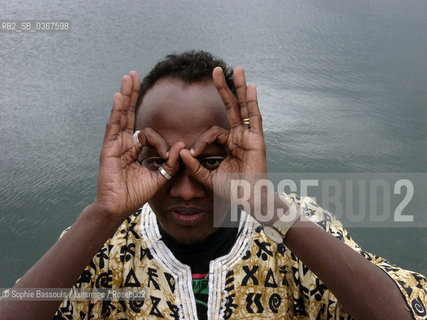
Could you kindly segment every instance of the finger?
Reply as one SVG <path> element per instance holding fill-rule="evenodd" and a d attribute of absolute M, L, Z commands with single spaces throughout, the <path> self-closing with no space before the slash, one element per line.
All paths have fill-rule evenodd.
<path fill-rule="evenodd" d="M 180 156 L 184 163 L 190 175 L 198 181 L 209 188 L 212 189 L 212 183 L 210 178 L 211 172 L 211 171 L 202 166 L 198 160 L 198 159 L 193 157 L 188 149 L 182 149 L 180 152 Z"/>
<path fill-rule="evenodd" d="M 246 94 L 247 90 L 246 82 L 244 70 L 243 68 L 239 66 L 239 67 L 235 68 L 233 75 L 234 81 L 235 86 L 239 104 L 240 108 L 240 112 L 241 118 L 242 119 L 248 118 L 247 98 Z"/>
<path fill-rule="evenodd" d="M 170 148 L 169 153 L 169 157 L 167 161 L 166 161 L 162 164 L 162 168 L 171 176 L 173 176 L 179 171 L 180 167 L 179 161 L 180 159 L 180 151 L 185 148 L 185 144 L 182 142 L 177 142 Z M 157 173 L 162 176 L 161 180 L 166 178 L 159 173 L 161 172 Z"/>
<path fill-rule="evenodd" d="M 140 89 L 140 78 L 137 72 L 135 71 L 130 71 L 129 76 L 131 77 L 132 81 L 132 90 L 130 98 L 129 107 L 128 111 L 127 116 L 126 130 L 133 132 L 134 128 L 135 118 L 135 112 L 136 104 L 138 97 Z"/>
<path fill-rule="evenodd" d="M 206 131 L 198 138 L 196 140 L 191 147 L 190 152 L 193 157 L 196 157 L 200 155 L 206 147 L 206 146 L 210 144 L 217 143 L 224 146 L 227 142 L 229 135 L 229 131 L 223 128 L 217 126 L 213 126 Z"/>
<path fill-rule="evenodd" d="M 132 78 L 128 75 L 125 75 L 122 79 L 120 91 L 123 97 L 122 104 L 123 104 L 123 108 L 120 125 L 121 125 L 122 130 L 126 130 L 127 126 L 127 113 L 129 108 L 129 104 L 131 96 L 133 84 Z"/>
<path fill-rule="evenodd" d="M 121 94 L 119 93 L 115 93 L 113 99 L 113 107 L 111 113 L 110 118 L 106 126 L 106 131 L 104 137 L 104 143 L 108 141 L 111 141 L 116 139 L 121 130 L 121 125 L 120 127 L 122 113 L 123 111 L 123 98 Z"/>
<path fill-rule="evenodd" d="M 216 67 L 213 71 L 213 81 L 216 88 L 224 104 L 226 109 L 227 115 L 231 128 L 233 128 L 242 124 L 240 114 L 239 105 L 236 99 L 226 83 L 223 71 L 220 67 Z"/>
<path fill-rule="evenodd" d="M 257 98 L 256 85 L 252 84 L 248 86 L 247 91 L 247 99 L 248 113 L 250 126 L 250 130 L 258 133 L 263 134 L 262 121 L 262 119 L 258 104 Z"/>
<path fill-rule="evenodd" d="M 151 146 L 155 147 L 159 155 L 164 159 L 168 159 L 169 155 L 168 153 L 169 149 L 169 146 L 166 140 L 154 130 L 151 128 L 145 128 L 139 132 L 138 137 L 138 138 L 140 142 L 143 146 Z"/>

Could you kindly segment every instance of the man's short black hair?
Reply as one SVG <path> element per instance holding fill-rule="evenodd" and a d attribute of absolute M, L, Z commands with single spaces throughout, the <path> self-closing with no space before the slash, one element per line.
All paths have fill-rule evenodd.
<path fill-rule="evenodd" d="M 218 66 L 223 69 L 227 84 L 235 96 L 236 94 L 233 78 L 233 70 L 221 59 L 214 57 L 211 53 L 204 51 L 188 51 L 180 54 L 171 54 L 166 56 L 164 60 L 158 62 L 145 78 L 142 81 L 136 107 L 138 109 L 146 92 L 155 85 L 158 80 L 169 77 L 179 79 L 189 84 L 208 80 L 212 80 L 212 73 L 214 68 Z"/>

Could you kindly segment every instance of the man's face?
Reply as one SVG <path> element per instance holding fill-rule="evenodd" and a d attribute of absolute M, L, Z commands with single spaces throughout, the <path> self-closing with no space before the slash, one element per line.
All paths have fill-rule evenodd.
<path fill-rule="evenodd" d="M 180 141 L 184 143 L 186 148 L 190 149 L 193 143 L 207 130 L 214 125 L 225 128 L 229 127 L 223 103 L 215 87 L 211 81 L 187 84 L 180 80 L 171 78 L 165 78 L 159 80 L 145 95 L 136 115 L 135 131 L 148 127 L 153 129 L 166 140 L 170 147 Z M 185 166 L 181 165 L 179 172 L 159 190 L 149 203 L 162 227 L 167 233 L 179 241 L 185 243 L 194 243 L 202 240 L 215 231 L 213 224 L 213 193 L 207 189 L 188 174 Z M 226 151 L 224 147 L 216 144 L 211 144 L 206 147 L 198 159 L 208 167 L 213 168 L 217 167 L 220 162 L 214 157 L 226 157 Z M 140 160 L 145 160 L 151 170 L 156 170 L 161 162 L 155 147 L 144 147 L 140 156 Z M 227 210 L 227 205 L 223 204 L 224 210 Z"/>

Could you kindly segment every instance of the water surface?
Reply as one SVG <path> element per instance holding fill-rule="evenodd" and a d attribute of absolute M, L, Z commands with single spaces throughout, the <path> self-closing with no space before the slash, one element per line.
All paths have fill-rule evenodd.
<path fill-rule="evenodd" d="M 119 89 L 121 77 L 133 69 L 144 75 L 155 62 L 169 52 L 204 48 L 222 57 L 233 66 L 242 65 L 247 71 L 248 81 L 257 83 L 268 147 L 269 170 L 279 172 L 426 172 L 427 102 L 427 2 L 423 1 L 265 1 L 186 1 L 136 1 L 123 5 L 114 1 L 58 3 L 50 0 L 35 4 L 30 1 L 2 3 L 1 19 L 70 19 L 72 24 L 71 33 L 41 34 L 0 34 L 0 113 L 1 117 L 0 190 L 0 253 L 3 259 L 0 269 L 0 287 L 10 286 L 54 243 L 60 232 L 72 223 L 84 207 L 94 199 L 100 147 L 114 92 Z M 427 274 L 427 234 L 425 228 L 384 229 L 357 229 L 350 231 L 361 246 L 407 268 Z"/>

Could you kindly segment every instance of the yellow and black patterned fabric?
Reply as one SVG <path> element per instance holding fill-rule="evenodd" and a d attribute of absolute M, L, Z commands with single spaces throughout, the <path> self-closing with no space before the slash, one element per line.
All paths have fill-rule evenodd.
<path fill-rule="evenodd" d="M 212 260 L 209 265 L 209 295 L 207 305 L 208 319 L 352 319 L 333 294 L 286 246 L 272 242 L 264 233 L 261 225 L 249 216 L 243 213 L 236 241 L 228 254 Z M 75 285 L 76 288 L 147 288 L 147 299 L 134 301 L 104 301 L 100 300 L 84 301 L 67 300 L 63 302 L 55 315 L 55 319 L 197 319 L 197 309 L 192 284 L 191 268 L 177 260 L 162 240 L 155 215 L 149 206 L 145 206 L 125 220 L 113 237 L 108 240 L 81 275 Z M 383 270 L 395 281 L 413 314 L 415 319 L 427 319 L 427 280 L 423 275 L 402 269 L 377 256 L 364 251 L 356 244 L 338 220 L 329 212 L 320 208 L 311 198 L 282 194 L 289 201 L 294 202 L 308 218 L 332 235 L 342 241 Z"/>

